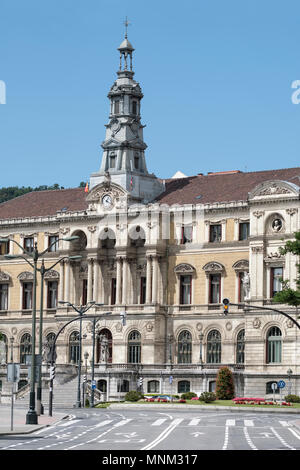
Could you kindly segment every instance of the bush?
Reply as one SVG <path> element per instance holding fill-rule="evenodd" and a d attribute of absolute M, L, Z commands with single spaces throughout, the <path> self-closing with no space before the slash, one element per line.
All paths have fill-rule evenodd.
<path fill-rule="evenodd" d="M 300 403 L 300 397 L 296 395 L 291 394 L 286 396 L 285 397 L 286 402 L 295 403 Z"/>
<path fill-rule="evenodd" d="M 125 396 L 125 401 L 130 401 L 134 402 L 140 400 L 142 397 L 143 399 L 143 394 L 140 392 L 132 390 L 132 391 L 127 392 Z"/>
<path fill-rule="evenodd" d="M 231 371 L 228 367 L 224 366 L 219 369 L 216 381 L 216 394 L 217 398 L 222 400 L 231 399 L 234 397 L 234 390 L 233 375 Z"/>
<path fill-rule="evenodd" d="M 197 397 L 197 394 L 193 392 L 186 392 L 181 395 L 181 399 L 190 400 L 195 397 Z"/>
<path fill-rule="evenodd" d="M 85 407 L 90 407 L 90 403 L 88 398 L 86 398 L 85 401 Z"/>
<path fill-rule="evenodd" d="M 216 396 L 215 393 L 211 392 L 204 392 L 200 395 L 199 400 L 200 401 L 204 401 L 205 403 L 209 403 L 214 401 L 216 400 Z"/>

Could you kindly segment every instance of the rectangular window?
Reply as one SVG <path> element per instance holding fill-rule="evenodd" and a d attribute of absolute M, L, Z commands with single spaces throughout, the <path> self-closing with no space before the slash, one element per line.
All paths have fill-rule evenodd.
<path fill-rule="evenodd" d="M 116 166 L 116 156 L 115 154 L 111 154 L 110 157 L 110 168 L 115 168 Z"/>
<path fill-rule="evenodd" d="M 134 159 L 134 167 L 137 171 L 139 168 L 139 156 L 135 156 Z"/>
<path fill-rule="evenodd" d="M 244 222 L 246 223 L 240 223 L 239 226 L 239 240 L 246 240 L 249 238 L 250 230 L 250 223 L 248 222 Z"/>
<path fill-rule="evenodd" d="M 53 235 L 55 236 L 49 236 L 48 241 L 48 247 L 49 247 L 48 251 L 51 252 L 55 252 L 59 250 L 59 245 L 58 247 L 59 241 L 58 243 L 59 237 L 58 235 Z"/>
<path fill-rule="evenodd" d="M 5 242 L 0 242 L 0 255 L 10 254 L 9 253 L 9 241 Z"/>
<path fill-rule="evenodd" d="M 111 305 L 117 304 L 116 303 L 116 278 L 112 278 L 111 281 Z"/>
<path fill-rule="evenodd" d="M 31 282 L 26 282 L 28 283 L 23 283 L 23 300 L 22 309 L 27 310 L 33 309 L 32 308 L 32 299 L 33 283 Z"/>
<path fill-rule="evenodd" d="M 86 305 L 87 303 L 87 279 L 83 279 L 82 288 L 82 305 Z"/>
<path fill-rule="evenodd" d="M 210 225 L 210 242 L 221 242 L 222 236 L 222 228 L 221 224 L 213 224 L 215 225 Z"/>
<path fill-rule="evenodd" d="M 181 232 L 181 244 L 192 243 L 193 239 L 193 227 L 191 226 L 183 226 Z"/>
<path fill-rule="evenodd" d="M 276 293 L 281 291 L 282 289 L 282 285 L 281 280 L 283 277 L 283 268 L 281 267 L 273 267 L 275 268 L 271 268 L 270 275 L 271 279 L 269 280 L 271 281 L 270 284 L 271 288 L 270 297 L 273 298 Z"/>
<path fill-rule="evenodd" d="M 117 100 L 115 102 L 115 114 L 119 114 L 120 112 L 120 102 L 121 101 Z"/>
<path fill-rule="evenodd" d="M 47 308 L 51 309 L 55 309 L 57 306 L 57 298 L 58 286 L 58 282 L 56 281 L 49 281 L 48 284 L 48 289 L 47 304 Z"/>
<path fill-rule="evenodd" d="M 135 114 L 136 116 L 137 112 L 137 103 L 138 102 L 134 101 L 132 103 L 132 114 Z"/>
<path fill-rule="evenodd" d="M 212 274 L 211 276 L 210 274 L 209 284 L 210 282 L 209 291 L 209 303 L 216 304 L 216 303 L 220 303 L 221 289 L 221 275 L 219 274 Z"/>
<path fill-rule="evenodd" d="M 0 284 L 0 310 L 7 310 L 8 308 L 8 284 Z"/>
<path fill-rule="evenodd" d="M 146 277 L 141 277 L 140 288 L 140 304 L 145 304 L 146 298 Z"/>
<path fill-rule="evenodd" d="M 34 238 L 32 237 L 28 237 L 24 238 L 24 245 L 23 245 L 25 250 L 28 252 L 33 252 L 34 246 Z"/>
<path fill-rule="evenodd" d="M 188 276 L 180 276 L 180 304 L 191 304 L 191 282 L 192 276 L 190 275 L 186 275 Z"/>

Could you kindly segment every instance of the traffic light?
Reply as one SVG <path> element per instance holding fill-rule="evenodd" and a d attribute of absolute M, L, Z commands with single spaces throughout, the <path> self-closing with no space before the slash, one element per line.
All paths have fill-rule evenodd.
<path fill-rule="evenodd" d="M 229 299 L 225 298 L 223 300 L 224 315 L 227 315 L 229 311 Z"/>
<path fill-rule="evenodd" d="M 50 366 L 50 380 L 54 380 L 55 376 L 55 372 L 56 366 L 54 365 L 52 366 Z"/>
<path fill-rule="evenodd" d="M 137 381 L 137 384 L 139 388 L 142 388 L 143 384 L 143 377 L 139 377 Z"/>
<path fill-rule="evenodd" d="M 122 322 L 122 326 L 125 326 L 126 324 L 126 312 L 120 312 L 121 322 Z"/>

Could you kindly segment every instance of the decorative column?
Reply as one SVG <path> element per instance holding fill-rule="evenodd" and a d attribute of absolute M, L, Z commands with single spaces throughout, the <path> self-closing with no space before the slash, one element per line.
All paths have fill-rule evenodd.
<path fill-rule="evenodd" d="M 122 288 L 122 303 L 124 306 L 127 302 L 127 298 L 128 276 L 128 262 L 127 258 L 123 258 L 123 269 Z"/>
<path fill-rule="evenodd" d="M 93 297 L 95 297 L 91 300 L 95 300 L 93 301 L 98 302 L 99 292 L 99 288 L 98 290 L 99 284 L 99 265 L 98 260 L 94 260 L 94 265 L 93 286 Z"/>
<path fill-rule="evenodd" d="M 152 260 L 150 256 L 147 257 L 146 276 L 146 302 L 147 304 L 151 303 L 151 268 Z"/>
<path fill-rule="evenodd" d="M 87 303 L 95 299 L 91 298 L 93 297 L 93 259 L 88 259 L 88 271 L 87 290 Z"/>
<path fill-rule="evenodd" d="M 64 261 L 61 261 L 60 264 L 60 270 L 59 287 L 59 291 L 58 300 L 60 301 L 64 301 Z"/>
<path fill-rule="evenodd" d="M 70 262 L 71 261 L 67 260 L 65 262 L 65 290 L 64 297 L 65 301 L 70 301 L 70 297 L 69 299 L 70 293 Z"/>
<path fill-rule="evenodd" d="M 155 303 L 157 302 L 158 296 L 158 258 L 159 257 L 155 256 L 152 258 L 153 270 L 152 289 L 152 302 Z"/>
<path fill-rule="evenodd" d="M 122 260 L 121 258 L 117 258 L 116 261 L 117 265 L 116 272 L 116 303 L 117 305 L 121 303 L 121 297 L 122 279 Z"/>

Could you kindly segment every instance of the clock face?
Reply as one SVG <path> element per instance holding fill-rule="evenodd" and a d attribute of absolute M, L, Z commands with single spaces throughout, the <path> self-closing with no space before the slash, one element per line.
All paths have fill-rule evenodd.
<path fill-rule="evenodd" d="M 107 194 L 102 197 L 102 203 L 105 208 L 111 207 L 112 205 L 112 197 L 108 194 Z"/>

